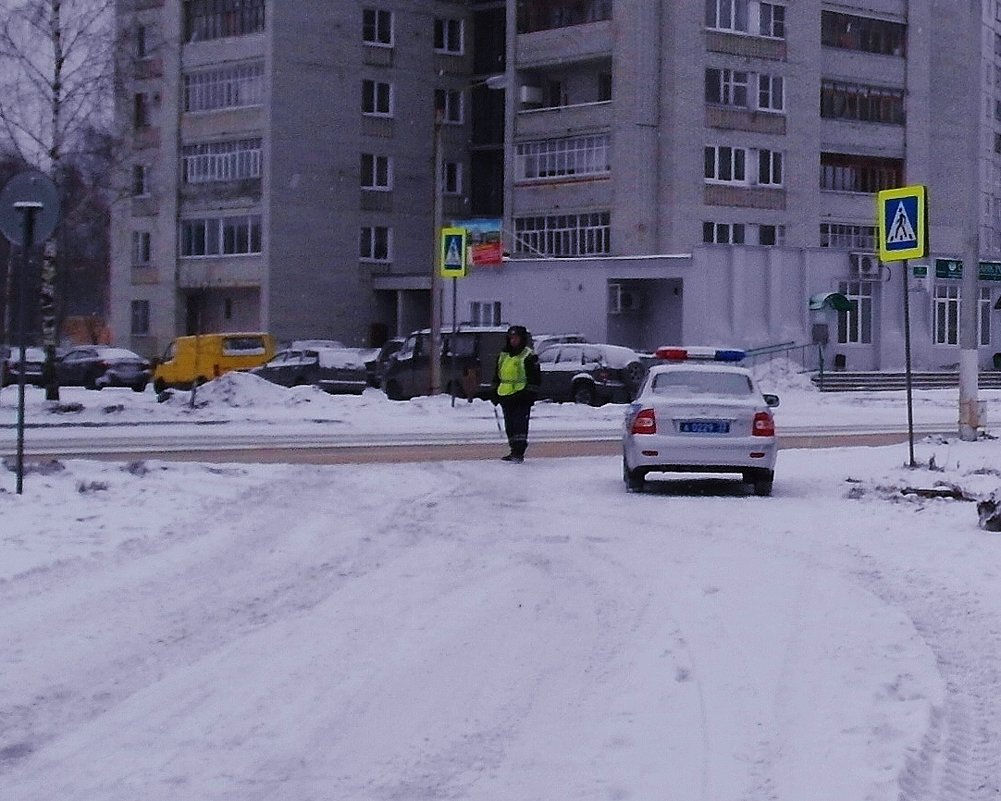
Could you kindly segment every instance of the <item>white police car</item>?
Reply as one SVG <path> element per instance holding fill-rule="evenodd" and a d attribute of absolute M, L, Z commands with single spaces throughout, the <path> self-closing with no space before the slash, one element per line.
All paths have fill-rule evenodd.
<path fill-rule="evenodd" d="M 629 491 L 642 491 L 647 474 L 658 472 L 737 473 L 761 496 L 771 495 L 777 447 L 772 409 L 780 403 L 778 397 L 760 391 L 749 370 L 738 365 L 744 358 L 744 351 L 729 349 L 662 347 L 655 354 L 663 363 L 652 366 L 638 395 L 627 411 L 623 436 L 623 477 Z"/>

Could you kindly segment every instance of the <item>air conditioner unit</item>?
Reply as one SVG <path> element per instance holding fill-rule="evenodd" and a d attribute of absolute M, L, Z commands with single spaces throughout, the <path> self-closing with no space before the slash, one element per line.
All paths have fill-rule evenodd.
<path fill-rule="evenodd" d="M 639 292 L 624 287 L 618 283 L 609 283 L 609 295 L 608 310 L 610 314 L 626 314 L 639 311 L 642 305 L 642 297 Z"/>
<path fill-rule="evenodd" d="M 542 87 L 527 85 L 520 86 L 519 98 L 521 103 L 528 105 L 542 105 L 544 98 Z"/>
<path fill-rule="evenodd" d="M 849 277 L 853 279 L 873 281 L 880 279 L 880 264 L 877 256 L 872 253 L 849 253 Z"/>

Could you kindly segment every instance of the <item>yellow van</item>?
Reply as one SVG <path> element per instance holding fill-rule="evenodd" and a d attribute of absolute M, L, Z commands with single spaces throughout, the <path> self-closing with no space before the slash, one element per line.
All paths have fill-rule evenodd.
<path fill-rule="evenodd" d="M 156 364 L 153 374 L 153 383 L 156 393 L 171 387 L 187 389 L 234 370 L 246 370 L 263 364 L 271 359 L 275 352 L 274 338 L 269 334 L 260 332 L 205 334 L 175 338 L 168 347 L 163 357 Z"/>

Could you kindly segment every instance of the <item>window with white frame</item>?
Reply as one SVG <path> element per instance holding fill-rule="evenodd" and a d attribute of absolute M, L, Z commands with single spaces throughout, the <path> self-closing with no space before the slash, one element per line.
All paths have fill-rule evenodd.
<path fill-rule="evenodd" d="M 436 18 L 434 22 L 434 49 L 439 52 L 455 55 L 461 55 L 464 49 L 463 30 L 463 23 L 462 19 Z"/>
<path fill-rule="evenodd" d="M 820 247 L 871 252 L 876 250 L 876 226 L 841 223 L 820 223 Z"/>
<path fill-rule="evenodd" d="M 952 345 L 958 344 L 959 319 L 960 307 L 960 290 L 959 286 L 947 284 L 936 284 L 934 294 L 933 344 Z"/>
<path fill-rule="evenodd" d="M 257 138 L 184 145 L 181 150 L 182 180 L 187 184 L 219 182 L 260 178 L 262 173 L 262 140 Z"/>
<path fill-rule="evenodd" d="M 745 244 L 746 232 L 746 226 L 742 223 L 703 222 L 703 242 L 714 244 Z"/>
<path fill-rule="evenodd" d="M 515 171 L 517 180 L 522 180 L 576 176 L 604 175 L 610 172 L 610 138 L 608 134 L 572 137 L 516 144 Z"/>
<path fill-rule="evenodd" d="M 497 326 L 502 325 L 502 305 L 500 301 L 471 301 L 469 305 L 469 324 L 476 326 Z"/>
<path fill-rule="evenodd" d="M 132 266 L 142 267 L 151 265 L 151 233 L 147 231 L 132 231 Z"/>
<path fill-rule="evenodd" d="M 758 96 L 757 109 L 765 111 L 780 112 L 784 111 L 784 78 L 780 76 L 760 74 L 757 76 L 758 86 Z"/>
<path fill-rule="evenodd" d="M 587 213 L 515 217 L 515 250 L 519 253 L 563 257 L 610 253 L 610 211 Z"/>
<path fill-rule="evenodd" d="M 781 39 L 785 38 L 785 5 L 766 2 L 761 2 L 758 9 L 759 19 L 758 33 L 763 36 Z"/>
<path fill-rule="evenodd" d="M 364 226 L 360 228 L 359 249 L 359 256 L 362 261 L 381 262 L 391 262 L 391 229 L 386 226 Z"/>
<path fill-rule="evenodd" d="M 783 155 L 781 152 L 762 149 L 758 151 L 758 175 L 757 184 L 767 186 L 782 186 L 783 182 Z"/>
<path fill-rule="evenodd" d="M 131 193 L 133 197 L 143 197 L 150 195 L 150 170 L 149 165 L 143 164 L 134 164 L 132 170 L 132 174 Z"/>
<path fill-rule="evenodd" d="M 360 184 L 363 189 L 379 191 L 389 191 L 392 187 L 392 166 L 390 156 L 362 153 L 360 159 L 360 165 L 361 173 Z"/>
<path fill-rule="evenodd" d="M 785 242 L 785 225 L 760 224 L 756 226 L 758 239 L 758 244 L 762 246 L 782 246 Z"/>
<path fill-rule="evenodd" d="M 391 11 L 382 9 L 366 8 L 363 11 L 362 39 L 366 44 L 382 46 L 393 46 L 393 16 Z"/>
<path fill-rule="evenodd" d="M 748 0 L 706 0 L 706 26 L 713 29 L 748 32 Z"/>
<path fill-rule="evenodd" d="M 244 255 L 261 253 L 261 216 L 256 214 L 219 217 L 195 218 L 183 219 L 180 224 L 180 256 L 185 257 L 204 257 L 224 255 Z"/>
<path fill-rule="evenodd" d="M 264 85 L 264 69 L 263 60 L 185 73 L 183 77 L 182 100 L 182 108 L 184 112 L 202 112 L 261 105 L 263 101 Z"/>
<path fill-rule="evenodd" d="M 442 181 L 444 193 L 450 195 L 459 195 L 463 192 L 462 183 L 462 163 L 449 161 L 443 164 L 443 170 Z"/>
<path fill-rule="evenodd" d="M 266 0 L 187 0 L 184 4 L 184 33 L 186 42 L 194 42 L 245 35 L 263 31 L 266 23 Z"/>
<path fill-rule="evenodd" d="M 872 340 L 873 306 L 873 287 L 872 282 L 850 281 L 839 283 L 839 291 L 846 297 L 850 304 L 849 310 L 838 312 L 838 344 L 870 344 Z"/>
<path fill-rule="evenodd" d="M 713 68 L 707 68 L 705 72 L 705 96 L 706 102 L 710 103 L 744 108 L 748 107 L 748 72 L 733 70 L 726 68 L 719 69 Z"/>
<path fill-rule="evenodd" d="M 436 89 L 434 94 L 435 108 L 439 115 L 442 122 L 450 124 L 460 124 L 464 121 L 463 104 L 463 96 L 461 91 L 455 90 Z"/>
<path fill-rule="evenodd" d="M 713 145 L 704 147 L 704 175 L 707 182 L 712 183 L 738 183 L 743 184 L 747 182 L 746 172 L 747 149 Z"/>
<path fill-rule="evenodd" d="M 393 97 L 392 84 L 388 82 L 366 79 L 362 80 L 362 113 L 368 115 L 390 117 L 393 113 Z"/>
<path fill-rule="evenodd" d="M 150 332 L 150 304 L 149 300 L 131 300 L 131 307 L 130 332 L 131 336 L 147 336 Z"/>
<path fill-rule="evenodd" d="M 990 288 L 982 287 L 979 292 L 978 307 L 978 323 L 979 345 L 988 346 L 991 344 L 990 327 L 992 304 L 991 292 Z"/>

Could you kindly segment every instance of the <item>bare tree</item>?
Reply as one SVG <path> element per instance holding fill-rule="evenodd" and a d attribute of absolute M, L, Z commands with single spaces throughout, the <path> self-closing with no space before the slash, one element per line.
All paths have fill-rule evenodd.
<path fill-rule="evenodd" d="M 110 117 L 114 54 L 114 0 L 0 0 L 0 129 L 19 158 L 50 175 L 61 191 L 64 218 L 75 200 L 65 191 L 66 158 L 79 152 L 97 119 Z M 46 398 L 58 401 L 59 393 L 54 367 L 57 326 L 56 291 L 59 235 L 54 235 L 43 245 L 41 307 L 42 343 L 46 351 Z"/>

